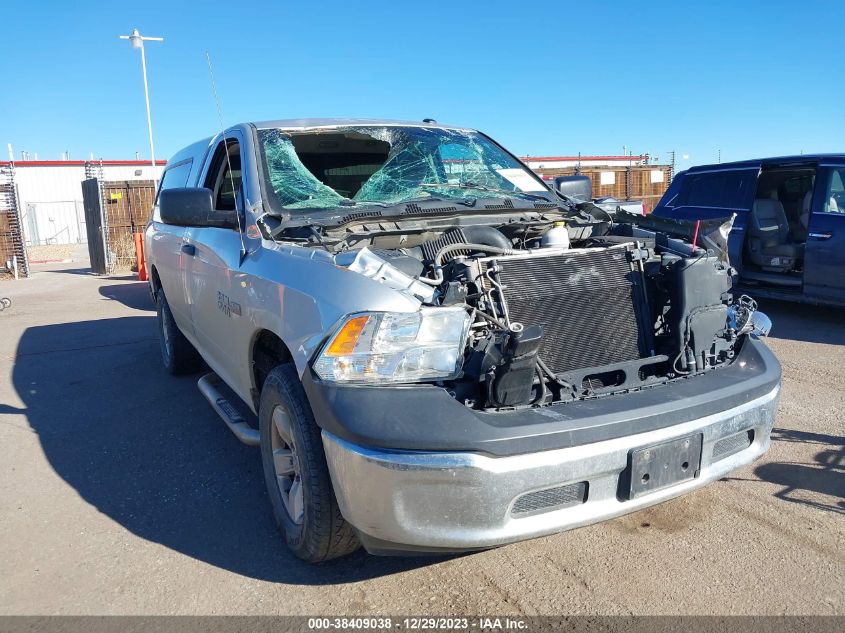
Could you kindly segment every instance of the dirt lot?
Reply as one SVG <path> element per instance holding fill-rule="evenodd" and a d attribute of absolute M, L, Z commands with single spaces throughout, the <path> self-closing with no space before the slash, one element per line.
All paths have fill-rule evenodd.
<path fill-rule="evenodd" d="M 763 460 L 687 497 L 604 524 L 481 553 L 448 559 L 378 559 L 361 554 L 319 567 L 305 566 L 287 553 L 273 529 L 256 450 L 239 444 L 202 399 L 192 378 L 168 378 L 160 366 L 154 315 L 144 284 L 125 279 L 99 279 L 69 263 L 18 282 L 0 282 L 0 296 L 11 296 L 13 305 L 0 318 L 0 614 L 527 614 L 574 613 L 597 614 L 845 614 L 845 436 L 845 312 L 781 304 L 763 305 L 775 324 L 770 342 L 785 367 L 782 399 L 772 448 Z"/>
<path fill-rule="evenodd" d="M 28 259 L 32 262 L 40 262 L 62 260 L 72 260 L 76 262 L 87 261 L 88 254 L 84 246 L 73 244 L 53 244 L 49 245 L 33 245 L 27 246 L 27 253 Z"/>

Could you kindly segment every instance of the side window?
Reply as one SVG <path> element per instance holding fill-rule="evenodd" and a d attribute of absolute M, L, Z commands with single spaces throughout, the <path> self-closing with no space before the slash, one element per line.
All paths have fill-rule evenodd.
<path fill-rule="evenodd" d="M 748 204 L 751 189 L 756 185 L 756 172 L 749 170 L 729 171 L 705 173 L 688 173 L 674 206 L 689 206 L 712 207 L 732 209 L 745 208 Z"/>
<path fill-rule="evenodd" d="M 191 170 L 192 164 L 192 158 L 165 168 L 156 193 L 156 197 L 152 212 L 152 221 L 156 222 L 160 221 L 160 213 L 158 205 L 158 199 L 162 191 L 166 189 L 186 187 Z"/>
<path fill-rule="evenodd" d="M 822 212 L 829 213 L 845 213 L 845 167 L 830 168 L 828 172 L 826 193 L 822 207 Z"/>
<path fill-rule="evenodd" d="M 225 144 L 221 141 L 216 150 L 205 181 L 204 186 L 212 190 L 216 211 L 231 211 L 236 210 L 237 194 L 241 185 L 241 157 L 239 149 L 239 144 L 236 140 L 228 139 Z"/>
<path fill-rule="evenodd" d="M 166 189 L 186 187 L 192 165 L 192 160 L 186 161 L 165 169 L 162 176 L 157 197 L 161 191 Z"/>

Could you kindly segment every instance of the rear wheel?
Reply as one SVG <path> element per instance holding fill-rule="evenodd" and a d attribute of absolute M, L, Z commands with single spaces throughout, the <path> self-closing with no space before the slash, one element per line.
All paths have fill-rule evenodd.
<path fill-rule="evenodd" d="M 157 318 L 161 351 L 163 364 L 169 373 L 177 375 L 194 373 L 201 368 L 202 362 L 200 355 L 178 328 L 176 324 L 162 289 L 159 289 L 156 294 Z"/>
<path fill-rule="evenodd" d="M 259 410 L 259 422 L 263 470 L 276 524 L 291 551 L 298 557 L 309 562 L 320 562 L 348 554 L 358 549 L 360 545 L 352 527 L 342 518 L 332 487 L 320 434 L 303 389 L 293 365 L 287 364 L 276 368 L 269 373 L 262 388 Z"/>

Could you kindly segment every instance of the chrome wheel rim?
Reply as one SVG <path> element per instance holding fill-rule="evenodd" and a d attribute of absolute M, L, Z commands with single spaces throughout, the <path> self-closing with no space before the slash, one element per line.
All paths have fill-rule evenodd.
<path fill-rule="evenodd" d="M 301 524 L 304 516 L 304 500 L 298 455 L 293 438 L 291 418 L 287 409 L 282 405 L 277 405 L 274 409 L 272 415 L 271 442 L 274 471 L 278 488 L 288 516 L 296 524 Z"/>

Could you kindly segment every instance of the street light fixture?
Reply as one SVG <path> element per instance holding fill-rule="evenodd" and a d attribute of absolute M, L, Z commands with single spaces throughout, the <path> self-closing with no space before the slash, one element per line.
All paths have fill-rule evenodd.
<path fill-rule="evenodd" d="M 154 41 L 163 42 L 165 38 L 159 37 L 152 37 L 142 36 L 137 29 L 133 29 L 131 35 L 119 35 L 120 39 L 129 40 L 133 48 L 140 50 L 141 54 L 143 80 L 145 97 L 149 139 L 151 154 L 151 162 L 153 170 L 153 178 L 155 186 L 157 187 L 156 165 L 150 110 L 149 94 L 148 87 L 144 43 L 146 41 Z"/>

